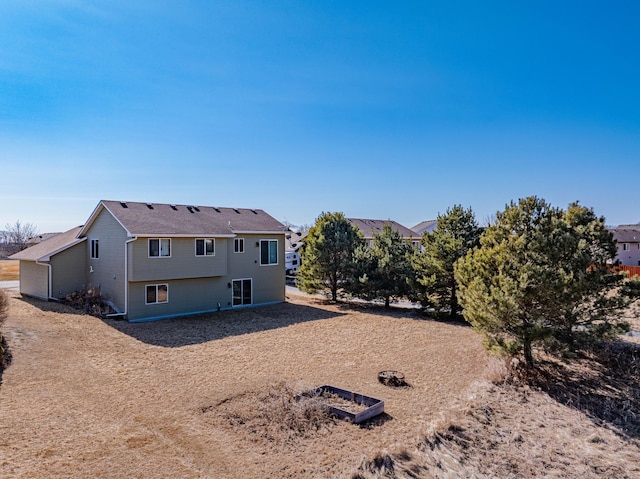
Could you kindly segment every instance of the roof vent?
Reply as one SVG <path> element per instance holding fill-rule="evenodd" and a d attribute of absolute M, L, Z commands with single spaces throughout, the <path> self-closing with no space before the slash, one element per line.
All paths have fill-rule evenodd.
<path fill-rule="evenodd" d="M 199 207 L 195 206 L 193 206 L 193 208 L 196 212 L 200 212 L 200 211 Z"/>
<path fill-rule="evenodd" d="M 153 210 L 154 208 L 152 204 L 148 203 L 146 203 L 147 208 Z"/>
<path fill-rule="evenodd" d="M 213 208 L 216 212 L 220 213 L 220 209 L 216 207 L 213 207 Z"/>
<path fill-rule="evenodd" d="M 257 215 L 258 214 L 256 210 L 255 209 L 251 209 L 252 212 Z"/>
<path fill-rule="evenodd" d="M 233 209 L 236 213 L 240 214 L 240 212 L 238 208 L 233 208 Z"/>
<path fill-rule="evenodd" d="M 177 211 L 177 206 L 174 204 L 170 205 L 170 206 L 173 210 Z"/>
<path fill-rule="evenodd" d="M 192 206 L 187 206 L 187 210 L 191 213 L 193 214 L 194 212 L 194 210 Z"/>
<path fill-rule="evenodd" d="M 120 202 L 120 203 L 123 209 L 124 208 L 128 208 L 128 205 L 124 202 Z"/>

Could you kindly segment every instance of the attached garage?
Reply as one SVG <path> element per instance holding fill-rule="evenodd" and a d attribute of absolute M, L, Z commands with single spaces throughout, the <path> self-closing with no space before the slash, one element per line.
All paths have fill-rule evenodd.
<path fill-rule="evenodd" d="M 11 256 L 10 259 L 20 260 L 20 293 L 45 300 L 65 298 L 67 294 L 83 288 L 86 266 L 85 238 L 76 238 L 82 227 L 76 227 L 66 232 L 55 235 L 44 241 Z"/>

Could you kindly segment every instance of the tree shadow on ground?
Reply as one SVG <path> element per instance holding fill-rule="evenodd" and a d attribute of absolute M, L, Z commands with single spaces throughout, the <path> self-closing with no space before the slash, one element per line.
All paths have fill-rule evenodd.
<path fill-rule="evenodd" d="M 623 341 L 618 341 L 596 345 L 593 349 L 578 359 L 565 363 L 554 361 L 547 361 L 540 366 L 533 382 L 555 400 L 584 413 L 596 424 L 606 426 L 622 436 L 636 439 L 640 439 L 640 345 Z"/>
<path fill-rule="evenodd" d="M 419 308 L 394 305 L 394 304 L 387 308 L 382 303 L 378 302 L 353 301 L 344 299 L 334 302 L 328 299 L 317 299 L 318 303 L 325 305 L 332 305 L 341 311 L 349 312 L 353 311 L 366 312 L 380 316 L 384 316 L 392 318 L 409 318 L 421 321 L 433 321 L 447 324 L 456 327 L 471 328 L 470 324 L 462 318 L 457 317 L 452 319 L 449 315 L 439 316 L 423 310 Z"/>
<path fill-rule="evenodd" d="M 230 337 L 277 329 L 301 323 L 330 319 L 343 315 L 343 313 L 327 311 L 320 308 L 289 303 L 281 303 L 276 305 L 225 311 L 159 320 L 150 322 L 132 323 L 107 319 L 103 321 L 110 326 L 127 335 L 148 344 L 170 348 L 198 344 Z"/>

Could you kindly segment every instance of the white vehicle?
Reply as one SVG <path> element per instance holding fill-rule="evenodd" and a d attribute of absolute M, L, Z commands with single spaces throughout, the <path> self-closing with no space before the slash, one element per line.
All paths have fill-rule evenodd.
<path fill-rule="evenodd" d="M 300 266 L 301 261 L 299 253 L 295 252 L 287 251 L 289 252 L 285 252 L 285 270 L 287 275 L 291 275 L 296 273 Z"/>

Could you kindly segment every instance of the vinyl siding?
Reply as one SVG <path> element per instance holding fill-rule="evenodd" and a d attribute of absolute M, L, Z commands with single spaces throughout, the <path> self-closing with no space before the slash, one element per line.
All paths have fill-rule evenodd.
<path fill-rule="evenodd" d="M 253 279 L 253 304 L 259 304 L 285 301 L 284 287 L 285 283 L 285 240 L 284 235 L 237 235 L 245 239 L 245 253 L 233 253 L 233 240 L 229 241 L 229 253 L 231 260 L 229 264 L 228 280 L 249 278 Z M 259 241 L 275 238 L 278 242 L 278 265 L 260 265 L 260 250 Z"/>
<path fill-rule="evenodd" d="M 215 256 L 195 256 L 195 238 L 171 238 L 171 257 L 148 257 L 148 244 L 149 238 L 140 238 L 130 244 L 130 250 L 128 266 L 129 274 L 129 280 L 133 282 L 178 279 L 221 277 L 227 275 L 227 262 L 228 242 L 233 248 L 233 241 L 226 238 L 215 238 Z"/>
<path fill-rule="evenodd" d="M 176 278 L 176 272 L 165 266 L 150 268 L 144 273 L 148 279 L 130 281 L 128 319 L 132 320 L 182 315 L 203 312 L 216 311 L 220 302 L 221 309 L 232 308 L 232 289 L 229 284 L 235 279 L 252 279 L 252 305 L 285 301 L 284 235 L 238 235 L 245 238 L 245 253 L 233 253 L 234 239 L 216 239 L 216 257 L 198 257 L 194 260 L 211 260 L 217 257 L 219 261 L 201 262 L 209 267 L 198 274 L 209 274 L 207 277 Z M 183 274 L 194 275 L 202 266 L 193 267 L 195 251 L 194 239 L 173 239 L 171 258 L 147 258 L 147 238 L 134 241 L 131 246 L 135 245 L 130 256 L 130 276 L 144 277 L 138 269 L 140 261 L 146 265 L 157 262 L 175 266 Z M 255 245 L 262 239 L 278 239 L 278 265 L 260 266 L 260 247 Z M 146 285 L 168 283 L 168 303 L 146 305 Z M 224 257 L 225 265 L 218 264 Z M 225 276 L 215 276 L 223 271 Z M 190 265 L 184 268 L 183 261 Z"/>
<path fill-rule="evenodd" d="M 49 269 L 47 265 L 43 264 L 39 264 L 33 261 L 20 260 L 20 293 L 26 295 L 31 296 L 45 300 L 48 300 L 48 295 Z"/>
<path fill-rule="evenodd" d="M 617 255 L 616 259 L 620 261 L 623 265 L 636 266 L 640 266 L 640 254 L 639 243 L 635 242 L 629 243 L 617 242 Z M 629 249 L 624 251 L 623 244 L 627 244 Z"/>
<path fill-rule="evenodd" d="M 126 231 L 107 210 L 103 209 L 86 233 L 87 238 L 84 244 L 86 263 L 85 267 L 86 287 L 99 287 L 103 298 L 112 301 L 120 310 L 125 310 L 125 244 L 128 239 Z M 90 259 L 90 247 L 92 239 L 99 239 L 99 259 Z"/>
<path fill-rule="evenodd" d="M 88 257 L 87 252 L 88 242 L 84 241 L 51 257 L 52 273 L 52 297 L 62 299 L 72 292 L 86 289 L 86 284 L 88 272 L 87 261 Z"/>
<path fill-rule="evenodd" d="M 169 316 L 176 316 L 200 312 L 215 311 L 219 301 L 221 308 L 226 309 L 231 300 L 231 291 L 225 278 L 214 277 L 210 278 L 170 280 L 166 281 L 131 282 L 129 292 L 129 305 L 128 320 Z M 145 304 L 146 296 L 146 285 L 168 283 L 168 302 L 159 304 Z"/>

